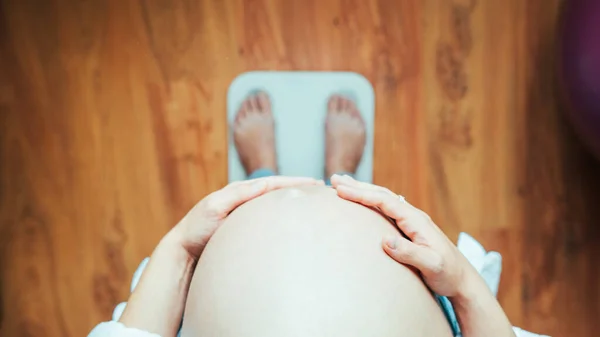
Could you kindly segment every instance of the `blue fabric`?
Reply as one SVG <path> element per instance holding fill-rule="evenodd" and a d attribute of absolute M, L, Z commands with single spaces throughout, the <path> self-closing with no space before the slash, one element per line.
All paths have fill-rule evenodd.
<path fill-rule="evenodd" d="M 448 321 L 451 327 L 453 334 L 453 336 L 458 337 L 462 336 L 457 318 L 454 310 L 452 305 L 450 301 L 447 297 L 435 294 L 435 297 L 438 302 Z"/>
<path fill-rule="evenodd" d="M 273 176 L 277 175 L 276 174 L 273 170 L 269 169 L 261 168 L 263 169 L 259 169 L 251 173 L 247 178 L 248 180 L 266 177 Z"/>

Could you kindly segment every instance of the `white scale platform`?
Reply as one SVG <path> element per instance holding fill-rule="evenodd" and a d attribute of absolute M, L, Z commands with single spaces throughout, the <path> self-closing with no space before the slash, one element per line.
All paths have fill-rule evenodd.
<path fill-rule="evenodd" d="M 363 157 L 356 174 L 358 180 L 372 183 L 374 120 L 375 101 L 373 89 L 369 81 L 361 75 L 351 72 L 293 72 L 257 71 L 240 74 L 230 85 L 227 98 L 227 113 L 229 126 L 228 173 L 230 182 L 246 179 L 246 175 L 241 165 L 234 145 L 231 126 L 240 105 L 249 94 L 259 90 L 267 92 L 270 97 L 276 126 L 276 147 L 280 174 L 290 176 L 305 176 L 324 179 L 324 127 L 328 98 L 333 94 L 341 94 L 354 100 L 365 121 L 367 130 L 367 141 Z"/>

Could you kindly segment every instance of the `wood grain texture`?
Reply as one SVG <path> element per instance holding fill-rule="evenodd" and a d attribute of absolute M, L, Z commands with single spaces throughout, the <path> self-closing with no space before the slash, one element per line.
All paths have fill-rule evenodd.
<path fill-rule="evenodd" d="M 452 238 L 465 230 L 504 255 L 504 270 L 499 297 L 514 325 L 556 336 L 594 337 L 600 329 L 599 218 L 600 165 L 584 150 L 563 117 L 554 69 L 560 0 L 425 0 L 421 1 L 367 0 L 228 0 L 66 1 L 3 0 L 0 10 L 0 336 L 83 336 L 99 321 L 109 319 L 113 306 L 127 297 L 131 273 L 162 236 L 197 200 L 226 183 L 226 89 L 239 73 L 252 70 L 348 70 L 363 74 L 372 82 L 376 93 L 375 181 L 403 194 L 430 214 Z"/>

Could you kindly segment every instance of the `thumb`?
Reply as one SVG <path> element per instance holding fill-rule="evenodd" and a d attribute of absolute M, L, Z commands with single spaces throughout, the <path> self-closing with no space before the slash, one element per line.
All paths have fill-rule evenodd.
<path fill-rule="evenodd" d="M 383 248 L 386 253 L 397 262 L 410 265 L 416 268 L 422 273 L 431 275 L 440 273 L 442 265 L 441 257 L 434 251 L 426 247 L 420 246 L 402 237 L 396 236 L 387 236 L 383 242 Z"/>

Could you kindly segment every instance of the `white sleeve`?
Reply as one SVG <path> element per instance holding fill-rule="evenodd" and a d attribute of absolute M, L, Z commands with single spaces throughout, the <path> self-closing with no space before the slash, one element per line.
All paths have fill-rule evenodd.
<path fill-rule="evenodd" d="M 159 335 L 133 328 L 129 328 L 118 321 L 120 318 L 127 304 L 125 301 L 116 306 L 113 312 L 112 321 L 100 323 L 89 333 L 88 337 L 161 337 Z M 130 290 L 133 291 L 137 285 L 142 274 L 150 258 L 145 258 L 138 267 L 133 277 Z"/>
<path fill-rule="evenodd" d="M 488 252 L 479 242 L 469 235 L 465 233 L 460 233 L 457 244 L 459 250 L 467 259 L 479 273 L 495 296 L 497 295 L 498 287 L 502 270 L 502 258 L 500 254 L 492 251 Z M 517 337 L 550 337 L 545 335 L 540 335 L 529 332 L 513 326 L 513 330 Z"/>
<path fill-rule="evenodd" d="M 118 322 L 111 321 L 98 324 L 89 334 L 88 337 L 162 337 L 156 334 L 151 333 L 137 329 L 125 327 L 122 323 Z"/>
<path fill-rule="evenodd" d="M 529 332 L 526 331 L 516 327 L 513 327 L 513 331 L 514 331 L 517 337 L 549 337 L 551 336 L 544 335 L 540 335 Z"/>

